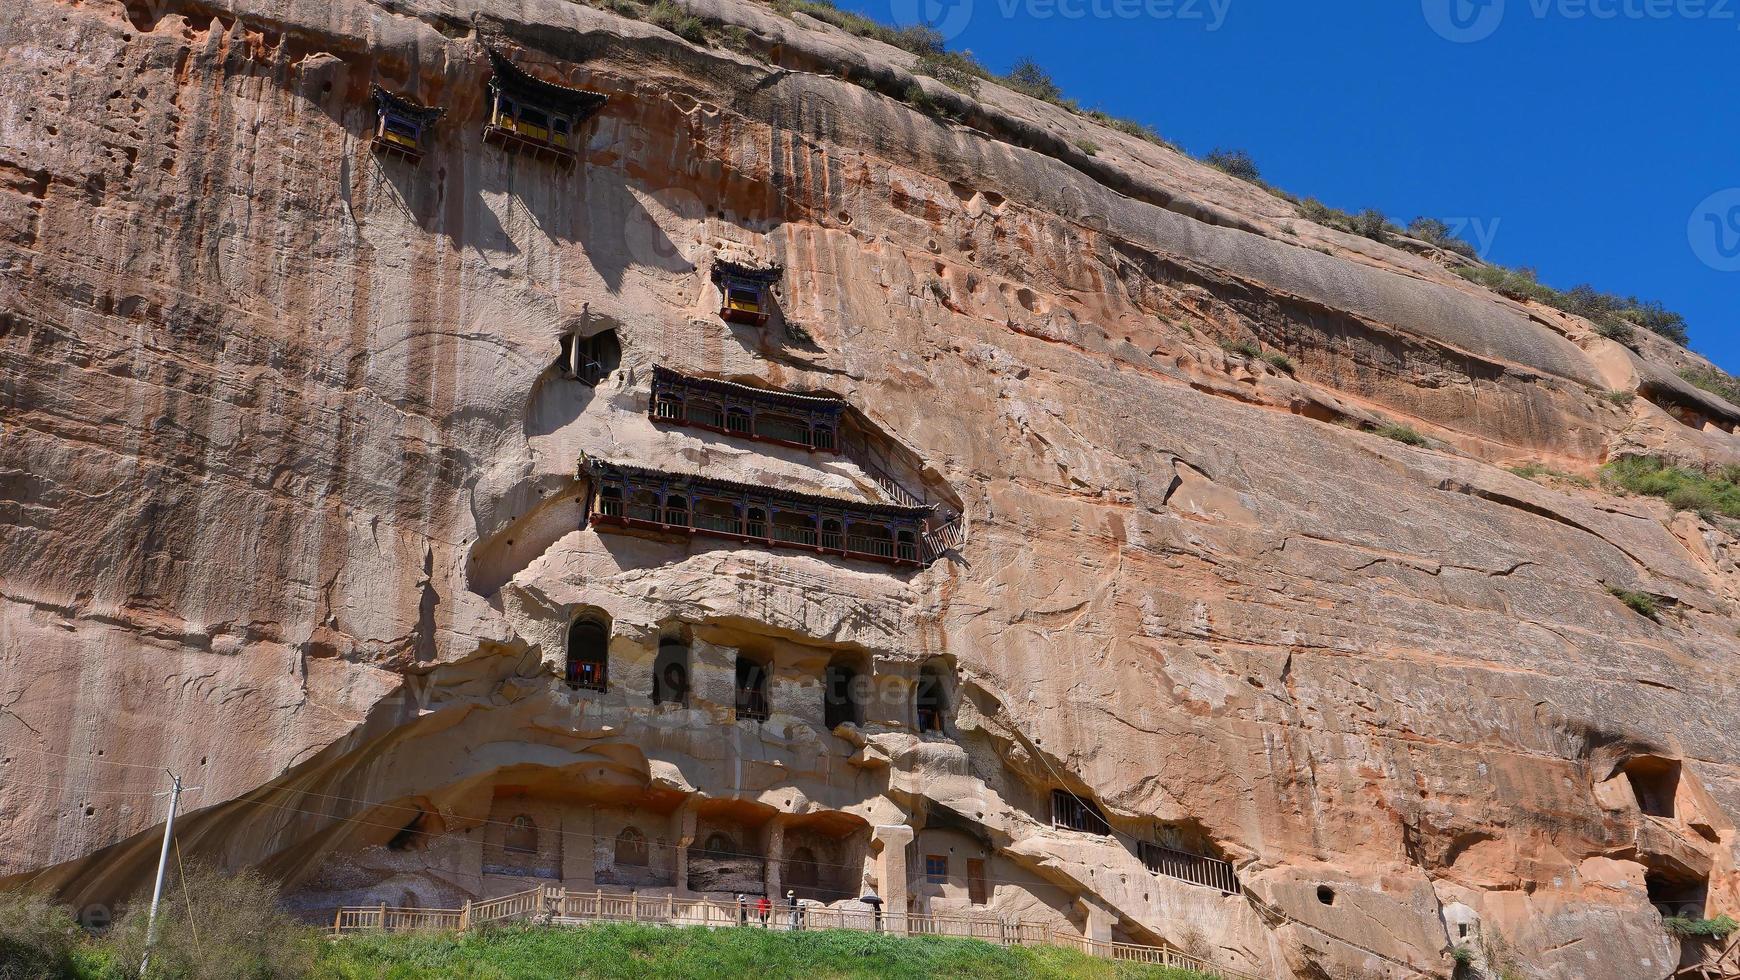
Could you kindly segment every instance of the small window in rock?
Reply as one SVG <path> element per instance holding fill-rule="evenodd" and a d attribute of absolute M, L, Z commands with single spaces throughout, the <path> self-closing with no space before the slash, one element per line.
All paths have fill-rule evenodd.
<path fill-rule="evenodd" d="M 603 692 L 607 690 L 609 626 L 597 619 L 588 617 L 577 620 L 570 628 L 567 647 L 566 680 L 571 688 Z"/>
<path fill-rule="evenodd" d="M 1334 890 L 1328 886 L 1319 886 L 1316 893 L 1319 902 L 1324 905 L 1331 906 L 1335 904 L 1336 898 L 1336 894 Z"/>
<path fill-rule="evenodd" d="M 915 702 L 917 726 L 920 732 L 944 732 L 944 718 L 948 709 L 946 689 L 940 666 L 929 662 L 921 671 L 915 690 Z"/>
<path fill-rule="evenodd" d="M 1624 771 L 1642 813 L 1652 816 L 1671 818 L 1675 815 L 1675 803 L 1681 767 L 1679 761 L 1650 757 L 1638 757 L 1627 762 Z"/>
<path fill-rule="evenodd" d="M 946 855 L 927 855 L 925 859 L 926 877 L 928 882 L 934 884 L 946 884 L 948 880 L 948 859 Z"/>
<path fill-rule="evenodd" d="M 645 867 L 649 864 L 648 845 L 645 836 L 636 828 L 631 826 L 623 829 L 618 835 L 615 845 L 615 864 L 624 867 Z"/>
<path fill-rule="evenodd" d="M 620 366 L 621 358 L 621 348 L 614 331 L 608 329 L 590 337 L 580 338 L 570 335 L 563 338 L 563 355 L 567 359 L 566 368 L 572 377 L 590 386 L 595 386 Z"/>
<path fill-rule="evenodd" d="M 670 638 L 661 641 L 655 663 L 652 693 L 652 701 L 656 704 L 672 704 L 687 706 L 689 694 L 689 647 L 680 639 Z"/>
<path fill-rule="evenodd" d="M 860 675 L 852 663 L 837 661 L 826 667 L 824 678 L 824 725 L 830 731 L 842 724 L 862 725 L 864 720 L 863 692 L 859 690 Z"/>
<path fill-rule="evenodd" d="M 768 667 L 760 663 L 740 655 L 736 662 L 736 718 L 765 721 L 771 716 L 768 694 Z"/>
<path fill-rule="evenodd" d="M 514 817 L 504 836 L 504 850 L 511 852 L 532 854 L 538 852 L 538 831 L 535 823 L 529 815 L 522 814 Z"/>

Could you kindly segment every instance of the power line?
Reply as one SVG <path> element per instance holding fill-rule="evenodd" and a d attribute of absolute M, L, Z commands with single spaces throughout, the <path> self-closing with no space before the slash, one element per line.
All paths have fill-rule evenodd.
<path fill-rule="evenodd" d="M 138 791 L 108 790 L 64 784 L 48 784 L 21 782 L 9 780 L 0 780 L 0 791 L 15 787 L 62 791 L 76 791 L 67 794 L 77 796 L 92 796 L 99 795 L 133 797 L 160 797 L 166 795 L 166 791 Z"/>
<path fill-rule="evenodd" d="M 20 751 L 72 760 L 89 762 L 98 764 L 146 770 L 159 774 L 163 771 L 161 766 L 136 764 L 110 760 L 103 758 L 84 756 L 77 756 L 24 746 L 11 746 L 3 750 L 8 752 L 15 751 Z"/>

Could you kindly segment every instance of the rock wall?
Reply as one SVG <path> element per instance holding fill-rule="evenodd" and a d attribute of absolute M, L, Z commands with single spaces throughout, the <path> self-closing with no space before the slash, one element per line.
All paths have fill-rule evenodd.
<path fill-rule="evenodd" d="M 504 893 L 526 878 L 693 891 L 804 888 L 831 902 L 872 887 L 909 910 L 1021 915 L 1086 935 L 1181 945 L 1230 966 L 1277 977 L 1450 976 L 1452 945 L 1541 979 L 1662 977 L 1685 955 L 1656 908 L 1734 911 L 1736 541 L 1728 530 L 1649 501 L 1507 471 L 1528 462 L 1585 475 L 1622 450 L 1710 463 L 1740 462 L 1736 407 L 1675 385 L 1684 351 L 1619 348 L 1573 317 L 1504 300 L 1463 282 L 1427 249 L 1399 250 L 1307 223 L 1281 201 L 1179 155 L 989 84 L 973 99 L 910 72 L 910 54 L 741 0 L 702 2 L 712 44 L 562 0 L 370 3 L 25 0 L 0 27 L 0 776 L 0 873 L 82 903 L 123 901 L 150 873 L 166 766 L 194 784 L 182 846 L 213 861 L 267 867 L 311 916 L 348 903 L 447 904 Z M 966 512 L 967 540 L 918 569 L 699 536 L 615 532 L 587 520 L 598 502 L 583 457 L 872 504 L 891 502 L 876 473 L 851 458 L 659 423 L 648 415 L 652 368 L 839 397 L 907 468 L 905 490 Z M 542 78 L 609 95 L 572 169 L 484 142 L 490 48 Z M 710 270 L 718 257 L 784 265 L 776 312 L 766 325 L 723 323 Z M 375 84 L 445 110 L 418 162 L 373 151 Z M 1232 894 L 1148 872 L 1141 841 L 1232 861 L 1242 888 Z M 609 683 L 599 692 L 563 683 L 570 625 L 583 615 L 608 627 Z M 594 388 L 557 365 L 565 336 L 618 340 L 621 360 Z M 869 684 L 861 723 L 827 728 L 822 678 L 846 662 Z M 1051 796 L 1061 789 L 1100 808 L 1113 834 L 1053 827 Z M 655 704 L 655 663 L 667 643 L 686 651 L 688 697 Z M 737 661 L 768 670 L 768 719 L 743 718 Z M 942 731 L 926 731 L 913 700 L 927 670 L 946 690 Z M 1431 438 L 1415 448 L 1361 430 L 1394 420 Z M 946 115 L 926 115 L 887 95 L 917 85 Z M 1633 613 L 1611 590 L 1657 595 L 1658 618 Z M 1286 354 L 1287 370 L 1225 349 L 1239 342 Z"/>

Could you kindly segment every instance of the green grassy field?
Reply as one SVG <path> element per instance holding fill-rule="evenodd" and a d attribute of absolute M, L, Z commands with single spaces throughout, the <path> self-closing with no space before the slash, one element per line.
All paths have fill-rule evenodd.
<path fill-rule="evenodd" d="M 762 980 L 921 980 L 935 976 L 992 980 L 1204 980 L 1201 973 L 1114 963 L 1058 948 L 1006 949 L 977 941 L 930 938 L 898 938 L 843 931 L 823 931 L 792 934 L 750 929 L 675 929 L 628 925 L 603 925 L 572 929 L 508 929 L 463 935 L 358 936 L 325 945 L 311 975 L 326 980 L 414 980 L 456 978 L 471 980 L 570 980 L 577 977 L 646 980 L 716 980 L 741 977 Z"/>

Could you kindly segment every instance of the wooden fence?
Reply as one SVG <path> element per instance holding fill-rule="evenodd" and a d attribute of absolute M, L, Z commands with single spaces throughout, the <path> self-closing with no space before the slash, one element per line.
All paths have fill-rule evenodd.
<path fill-rule="evenodd" d="M 777 931 L 848 930 L 910 936 L 935 936 L 974 939 L 1004 946 L 1056 945 L 1076 949 L 1094 957 L 1195 970 L 1228 980 L 1266 980 L 1251 974 L 1228 970 L 1171 947 L 1103 942 L 1051 930 L 1047 924 L 989 916 L 939 915 L 886 911 L 772 904 L 764 921 L 752 900 L 742 904 L 701 899 L 591 891 L 569 891 L 559 886 L 542 886 L 480 902 L 468 902 L 458 909 L 410 909 L 385 906 L 344 907 L 337 911 L 332 932 L 337 936 L 366 932 L 461 931 L 487 924 L 516 921 L 561 926 L 597 922 L 628 922 L 687 927 L 762 927 Z"/>
<path fill-rule="evenodd" d="M 1256 975 L 1217 966 L 1206 960 L 1173 948 L 1098 941 L 1063 933 L 1055 933 L 1054 940 L 1056 945 L 1077 949 L 1089 955 L 1107 959 L 1195 971 L 1226 980 L 1271 980 Z"/>

